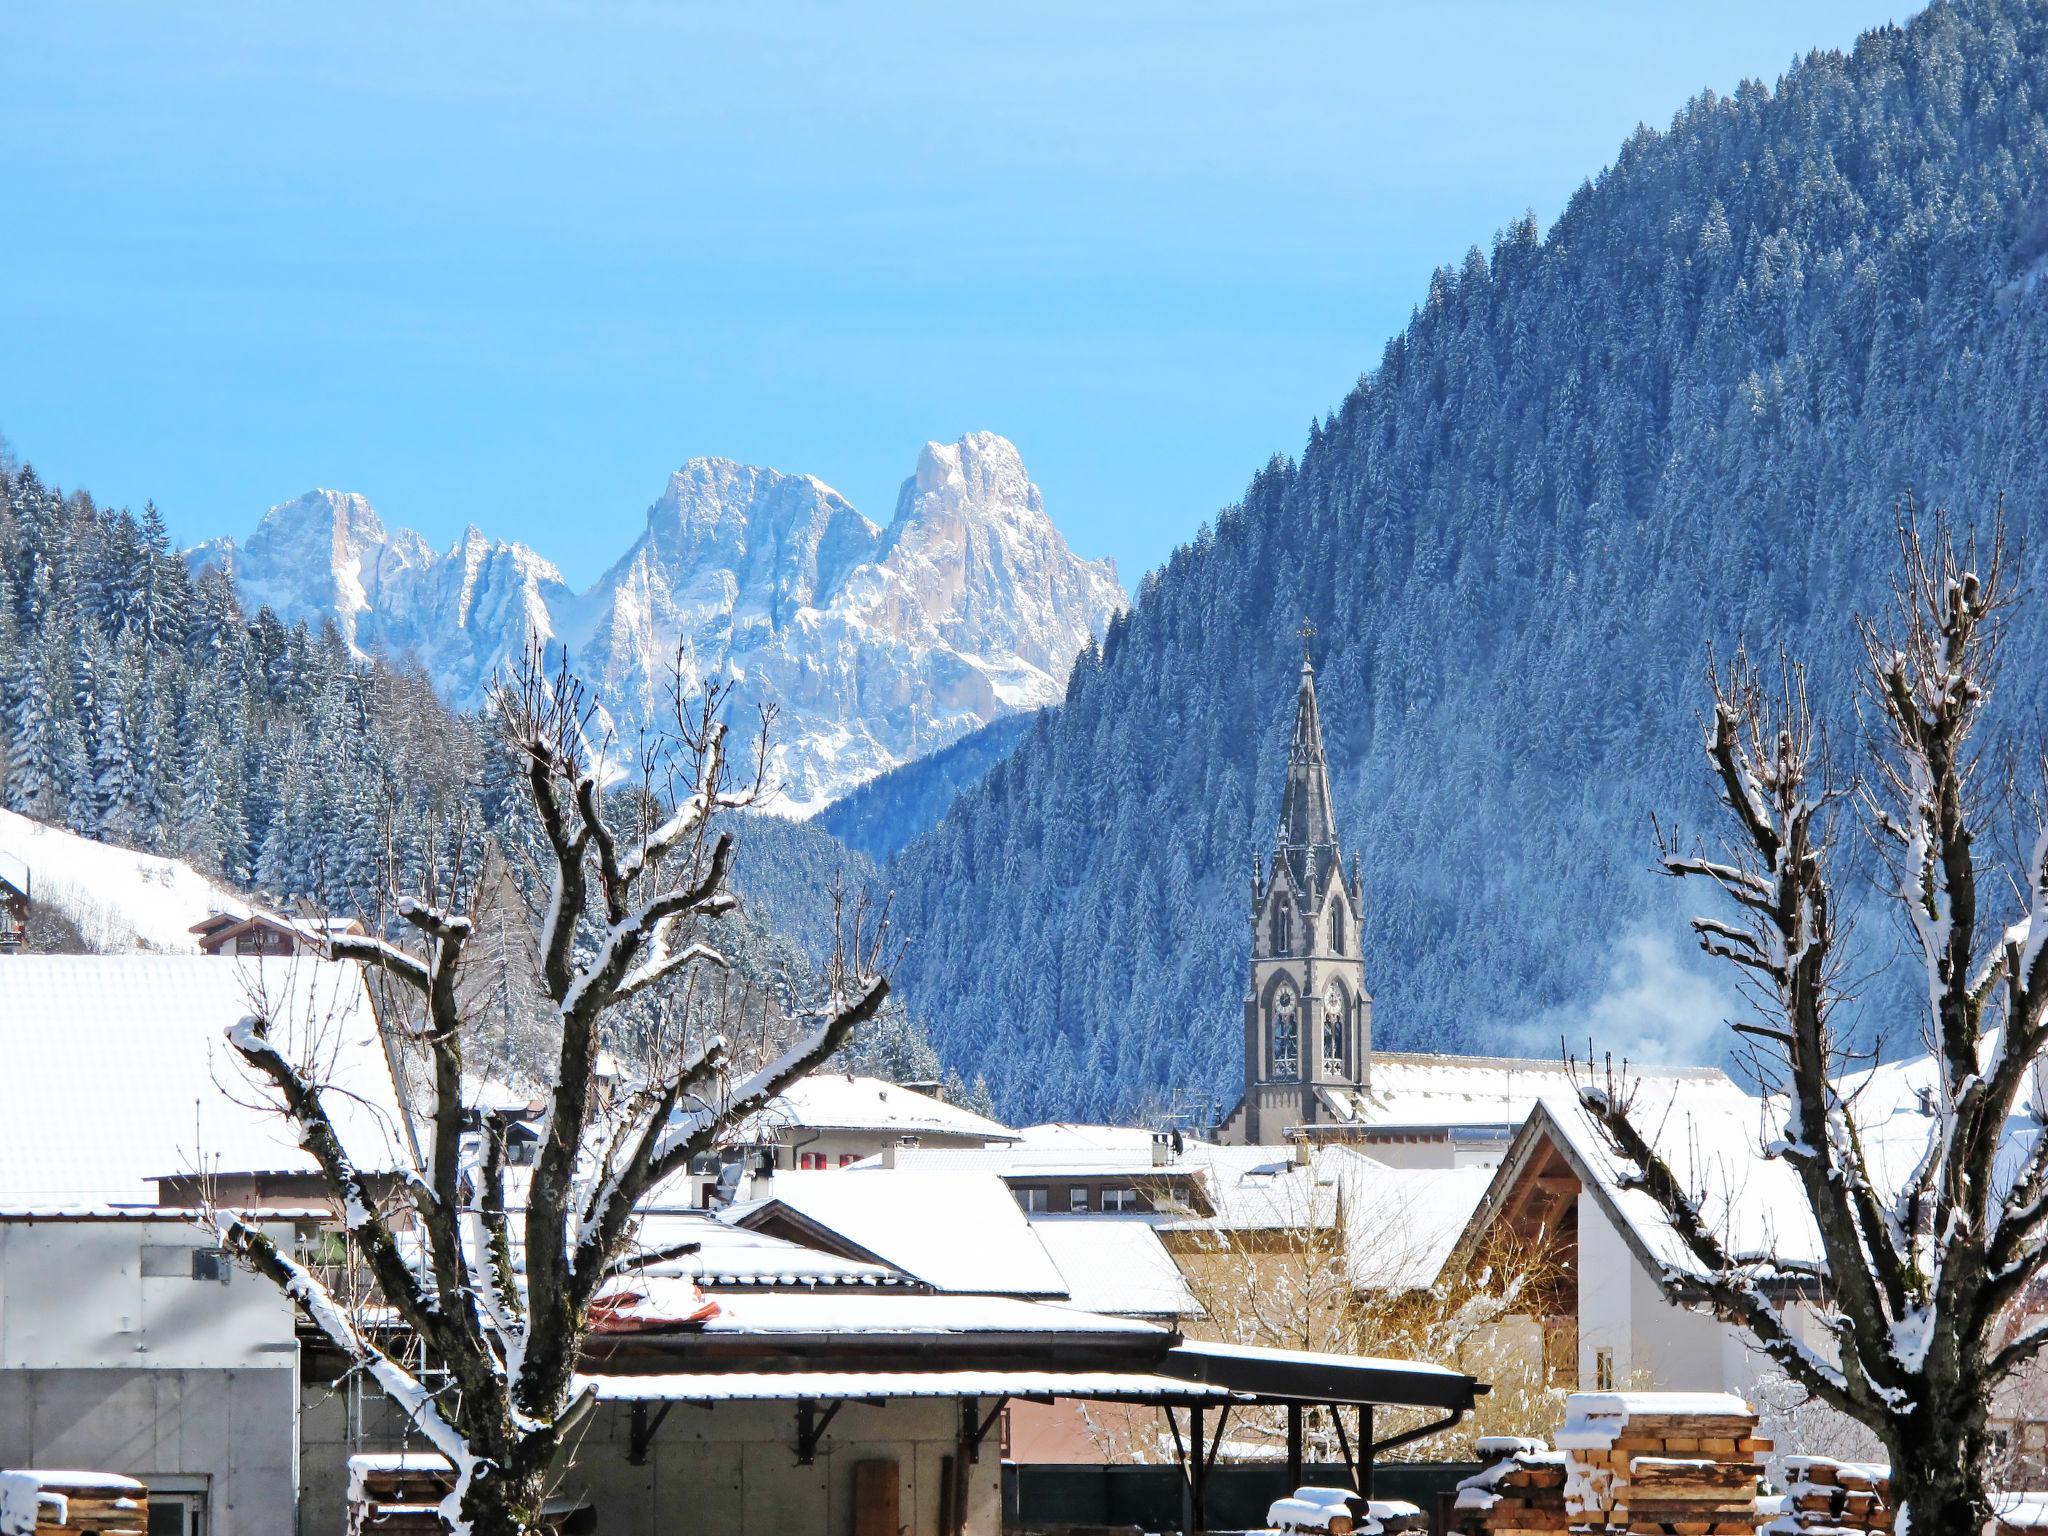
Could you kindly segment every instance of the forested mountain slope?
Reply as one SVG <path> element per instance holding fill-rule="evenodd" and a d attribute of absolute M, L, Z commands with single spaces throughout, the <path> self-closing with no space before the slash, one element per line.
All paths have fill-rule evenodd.
<path fill-rule="evenodd" d="M 1004 716 L 940 749 L 920 757 L 862 784 L 824 808 L 812 821 L 851 850 L 873 861 L 886 862 L 902 847 L 931 828 L 946 814 L 956 796 L 1003 758 L 1032 724 L 1030 713 Z"/>
<path fill-rule="evenodd" d="M 1652 809 L 1699 828 L 1711 810 L 1696 737 L 1705 641 L 1791 646 L 1834 691 L 1859 655 L 1849 615 L 1876 602 L 1892 557 L 1893 505 L 1908 486 L 1966 513 L 1988 512 L 2000 492 L 2032 549 L 2048 548 L 2048 199 L 2048 6 L 1944 4 L 1843 54 L 1811 55 L 1778 84 L 1696 99 L 1665 132 L 1639 131 L 1544 236 L 1526 219 L 1436 277 L 1411 324 L 1341 406 L 1143 587 L 1138 604 L 1077 667 L 1067 699 L 890 871 L 912 946 L 903 982 L 951 1064 L 987 1075 L 1009 1116 L 1100 1114 L 1182 1094 L 1236 1096 L 1250 850 L 1270 846 L 1303 614 L 1315 619 L 1323 713 L 1345 841 L 1364 853 L 1377 1040 L 1384 1046 L 1545 1049 L 1653 933 L 1685 946 L 1676 891 L 1647 874 Z M 2048 688 L 2048 598 L 2020 616 L 2001 721 L 2037 720 Z M 1895 936 L 1874 923 L 1860 937 L 1879 961 Z M 1856 752 L 1853 717 L 1837 714 L 1839 747 Z"/>

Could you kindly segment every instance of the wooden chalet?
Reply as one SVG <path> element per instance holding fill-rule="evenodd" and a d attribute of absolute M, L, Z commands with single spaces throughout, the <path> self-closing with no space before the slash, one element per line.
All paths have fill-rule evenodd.
<path fill-rule="evenodd" d="M 217 912 L 191 928 L 203 955 L 266 958 L 306 955 L 324 956 L 334 935 L 362 935 L 367 931 L 358 920 L 331 918 L 293 918 L 272 912 L 255 911 L 245 914 Z"/>
<path fill-rule="evenodd" d="M 31 906 L 31 878 L 26 864 L 5 854 L 0 854 L 0 953 L 15 952 L 23 947 L 27 922 Z"/>

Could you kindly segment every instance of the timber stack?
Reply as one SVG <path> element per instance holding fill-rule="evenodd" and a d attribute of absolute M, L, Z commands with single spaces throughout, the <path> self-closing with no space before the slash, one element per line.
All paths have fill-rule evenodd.
<path fill-rule="evenodd" d="M 1782 1513 L 1764 1529 L 1772 1536 L 1797 1536 L 1803 1532 L 1847 1533 L 1892 1531 L 1896 1517 L 1890 1501 L 1889 1468 L 1814 1456 L 1788 1456 L 1782 1462 L 1786 1487 Z"/>
<path fill-rule="evenodd" d="M 1581 1393 L 1567 1399 L 1567 1421 L 1557 1443 L 1568 1454 L 1565 1499 L 1568 1529 L 1654 1536 L 1754 1536 L 1758 1520 L 1757 1495 L 1763 1457 L 1773 1446 L 1757 1434 L 1757 1415 L 1742 1398 L 1720 1393 Z"/>
<path fill-rule="evenodd" d="M 147 1488 L 141 1481 L 123 1476 L 88 1472 L 32 1471 L 0 1473 L 9 1487 L 0 1491 L 0 1514 L 12 1513 L 18 1520 L 22 1506 L 34 1506 L 33 1523 L 19 1526 L 37 1536 L 145 1536 L 148 1525 Z"/>
<path fill-rule="evenodd" d="M 1568 1529 L 1565 1508 L 1566 1455 L 1539 1440 L 1509 1437 L 1482 1437 L 1478 1442 L 1478 1457 L 1489 1464 L 1484 1471 L 1459 1483 L 1456 1495 L 1457 1530 L 1463 1536 L 1553 1536 Z"/>

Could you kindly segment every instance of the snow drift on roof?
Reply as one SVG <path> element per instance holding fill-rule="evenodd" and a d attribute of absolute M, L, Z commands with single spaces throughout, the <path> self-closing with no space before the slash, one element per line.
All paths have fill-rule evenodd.
<path fill-rule="evenodd" d="M 0 963 L 0 1058 L 7 1066 L 6 1112 L 0 1114 L 0 1203 L 154 1203 L 153 1176 L 208 1172 L 306 1172 L 316 1166 L 225 1039 L 228 1028 L 261 1005 L 268 1009 L 277 1043 L 297 1060 L 317 1059 L 328 1078 L 349 1090 L 329 1097 L 330 1109 L 359 1164 L 372 1170 L 401 1167 L 399 1106 L 358 967 L 306 957 L 262 961 L 192 956 L 23 956 Z"/>

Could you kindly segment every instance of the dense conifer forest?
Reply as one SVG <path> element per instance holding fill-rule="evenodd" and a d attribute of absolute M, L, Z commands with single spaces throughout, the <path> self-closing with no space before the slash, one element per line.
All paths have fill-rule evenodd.
<path fill-rule="evenodd" d="M 332 627 L 284 626 L 267 608 L 246 615 L 220 571 L 192 575 L 153 505 L 138 516 L 51 485 L 9 456 L 0 461 L 0 805 L 106 842 L 184 859 L 226 883 L 268 899 L 367 918 L 389 917 L 389 895 L 452 876 L 460 844 L 472 878 L 486 843 L 497 851 L 485 950 L 502 961 L 502 1065 L 518 1069 L 541 1025 L 518 981 L 520 936 L 530 927 L 531 821 L 508 762 L 483 720 L 446 709 L 418 669 L 353 655 Z M 840 871 L 856 893 L 872 883 L 873 866 L 810 827 L 751 816 L 739 819 L 734 877 L 745 906 L 720 924 L 737 983 L 784 1003 L 814 996 L 831 942 L 829 886 Z M 903 1080 L 944 1075 L 923 1033 L 897 1002 L 845 1052 L 841 1065 Z M 987 1097 L 956 1081 L 959 1096 L 985 1105 Z"/>
<path fill-rule="evenodd" d="M 1836 701 L 1861 652 L 1850 617 L 1880 600 L 1898 500 L 1911 488 L 1970 517 L 1988 516 L 2001 496 L 2038 572 L 2048 509 L 2048 7 L 1987 1 L 1949 5 L 1798 63 L 1780 83 L 1700 96 L 1663 132 L 1641 129 L 1546 233 L 1525 217 L 1435 276 L 1410 325 L 1342 404 L 1143 585 L 1137 605 L 1076 668 L 1068 698 L 891 869 L 912 947 L 903 980 L 948 1061 L 987 1076 L 1010 1115 L 1085 1114 L 1236 1098 L 1252 850 L 1270 846 L 1304 614 L 1312 618 L 1342 833 L 1364 856 L 1376 1035 L 1381 1046 L 1547 1052 L 1595 1022 L 1609 1038 L 1639 1012 L 1635 1051 L 1718 1052 L 1725 1006 L 1657 968 L 1688 950 L 1678 892 L 1648 874 L 1652 810 L 1701 827 L 1709 801 L 1696 735 L 1706 642 L 1792 648 Z M 2040 721 L 2048 672 L 2025 667 L 1997 711 L 2007 728 Z M 2017 652 L 2048 655 L 2048 603 L 2039 598 L 2016 619 Z M 1858 934 L 1864 963 L 1882 966 L 1897 935 L 1878 922 Z M 1860 749 L 1854 716 L 1835 710 L 1836 746 L 1852 769 Z M 1866 1033 L 1884 1017 L 1882 980 L 1865 989 Z M 1705 1020 L 1658 1013 L 1676 995 Z"/>

